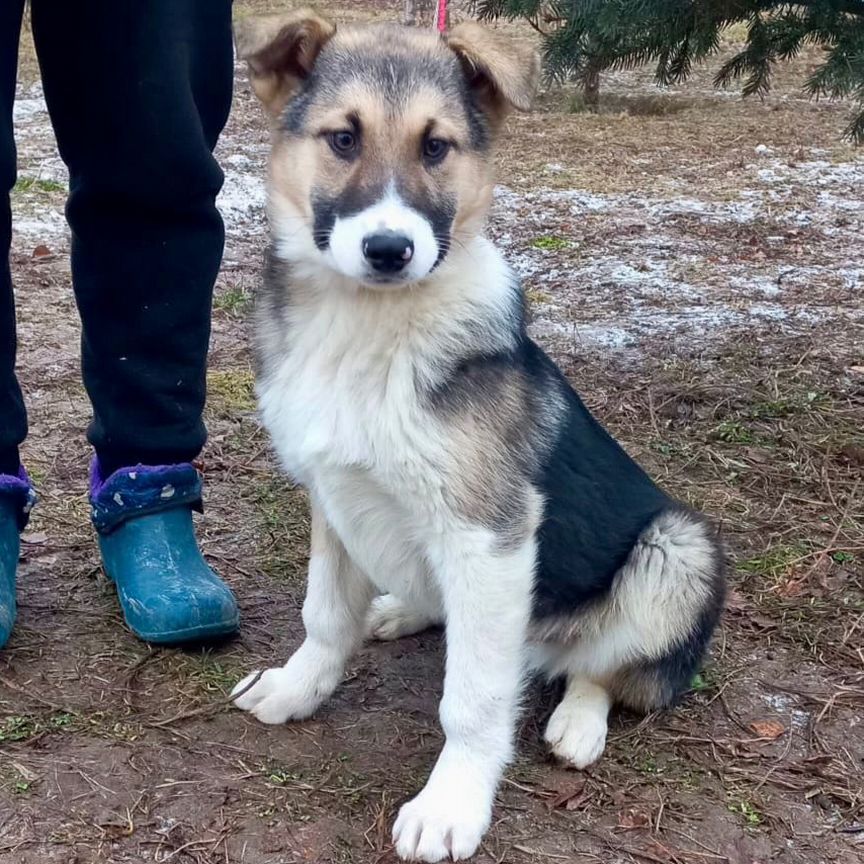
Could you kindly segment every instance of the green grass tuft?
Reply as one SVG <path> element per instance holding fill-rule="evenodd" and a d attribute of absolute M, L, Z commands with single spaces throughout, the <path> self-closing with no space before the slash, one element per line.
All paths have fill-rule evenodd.
<path fill-rule="evenodd" d="M 534 248 L 551 251 L 558 251 L 567 248 L 571 245 L 568 239 L 555 235 L 543 235 L 532 239 L 529 245 Z"/>
<path fill-rule="evenodd" d="M 763 553 L 744 560 L 738 563 L 737 569 L 741 571 L 769 577 L 776 578 L 786 573 L 792 564 L 810 551 L 809 546 L 803 542 L 794 544 L 781 544 L 770 547 Z"/>
<path fill-rule="evenodd" d="M 715 428 L 711 434 L 712 438 L 726 443 L 735 444 L 750 444 L 754 442 L 755 438 L 753 431 L 743 424 L 736 421 L 724 421 Z"/>
<path fill-rule="evenodd" d="M 23 176 L 18 179 L 13 189 L 13 193 L 37 193 L 50 194 L 60 192 L 66 193 L 67 189 L 66 185 L 52 180 Z"/>
<path fill-rule="evenodd" d="M 46 732 L 59 731 L 71 725 L 74 719 L 73 715 L 65 712 L 57 712 L 44 719 L 27 715 L 8 715 L 0 721 L 0 743 L 27 741 Z"/>
<path fill-rule="evenodd" d="M 233 286 L 216 294 L 213 301 L 214 310 L 226 313 L 232 317 L 242 317 L 247 311 L 251 303 L 251 295 L 243 288 L 239 286 Z"/>
<path fill-rule="evenodd" d="M 762 824 L 764 817 L 754 804 L 746 799 L 731 801 L 727 804 L 727 809 L 731 812 L 742 817 L 747 827 L 751 828 L 755 828 Z"/>
<path fill-rule="evenodd" d="M 220 370 L 216 369 L 208 372 L 208 401 L 211 408 L 224 415 L 232 415 L 240 413 L 249 413 L 255 411 L 256 403 L 254 388 L 255 382 L 253 371 L 246 369 Z"/>

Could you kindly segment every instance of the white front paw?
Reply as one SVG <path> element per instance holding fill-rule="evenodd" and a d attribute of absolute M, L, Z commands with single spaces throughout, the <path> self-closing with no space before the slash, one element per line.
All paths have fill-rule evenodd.
<path fill-rule="evenodd" d="M 279 724 L 308 717 L 316 710 L 321 700 L 315 697 L 308 687 L 297 681 L 285 667 L 266 669 L 257 683 L 234 700 L 238 708 L 250 712 L 263 723 L 272 724 Z M 255 678 L 257 672 L 246 677 L 235 686 L 231 696 L 241 691 Z"/>
<path fill-rule="evenodd" d="M 427 786 L 423 791 L 401 808 L 393 830 L 393 841 L 400 859 L 412 861 L 436 862 L 446 860 L 456 861 L 468 858 L 475 853 L 491 821 L 491 802 L 481 795 L 472 798 L 464 789 Z"/>
<path fill-rule="evenodd" d="M 554 711 L 547 725 L 544 738 L 557 758 L 580 770 L 595 762 L 602 754 L 605 748 L 607 729 L 606 714 L 589 708 L 569 705 L 565 699 Z"/>
<path fill-rule="evenodd" d="M 342 675 L 342 664 L 317 647 L 304 643 L 285 666 L 266 670 L 255 685 L 238 696 L 254 679 L 258 673 L 252 673 L 237 684 L 231 692 L 237 708 L 250 712 L 262 722 L 270 724 L 280 724 L 290 720 L 299 720 L 309 717 L 335 689 Z"/>

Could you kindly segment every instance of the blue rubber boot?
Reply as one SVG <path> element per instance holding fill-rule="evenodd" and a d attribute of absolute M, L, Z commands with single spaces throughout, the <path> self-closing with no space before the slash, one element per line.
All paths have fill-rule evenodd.
<path fill-rule="evenodd" d="M 0 475 L 0 649 L 4 646 L 10 637 L 16 617 L 16 574 L 20 551 L 19 535 L 27 523 L 30 510 L 35 502 L 35 496 L 25 471 L 22 467 L 17 475 Z"/>
<path fill-rule="evenodd" d="M 232 592 L 205 562 L 195 538 L 192 511 L 201 509 L 201 478 L 192 464 L 168 466 L 137 466 L 118 470 L 105 479 L 101 476 L 98 461 L 94 461 L 91 482 L 92 518 L 97 530 L 105 573 L 116 585 L 121 606 L 128 626 L 138 637 L 150 643 L 163 644 L 209 641 L 225 637 L 238 631 L 239 611 Z"/>

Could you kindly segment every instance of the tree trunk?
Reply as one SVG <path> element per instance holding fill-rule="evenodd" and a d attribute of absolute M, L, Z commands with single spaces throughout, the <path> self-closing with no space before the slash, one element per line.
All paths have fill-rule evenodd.
<path fill-rule="evenodd" d="M 418 25 L 422 26 L 433 23 L 432 19 L 436 14 L 437 5 L 435 0 L 404 0 L 403 13 L 403 24 L 410 26 Z"/>
<path fill-rule="evenodd" d="M 599 69 L 595 66 L 589 63 L 584 79 L 583 87 L 584 99 L 586 107 L 589 111 L 596 113 L 599 107 L 599 97 L 600 75 Z"/>

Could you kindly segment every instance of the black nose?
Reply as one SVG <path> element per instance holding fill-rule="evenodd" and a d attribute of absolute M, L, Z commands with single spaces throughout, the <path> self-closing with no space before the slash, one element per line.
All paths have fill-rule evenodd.
<path fill-rule="evenodd" d="M 393 231 L 384 231 L 369 235 L 364 238 L 362 247 L 364 255 L 374 270 L 383 273 L 396 273 L 400 271 L 411 261 L 414 251 L 414 244 L 408 237 Z"/>

